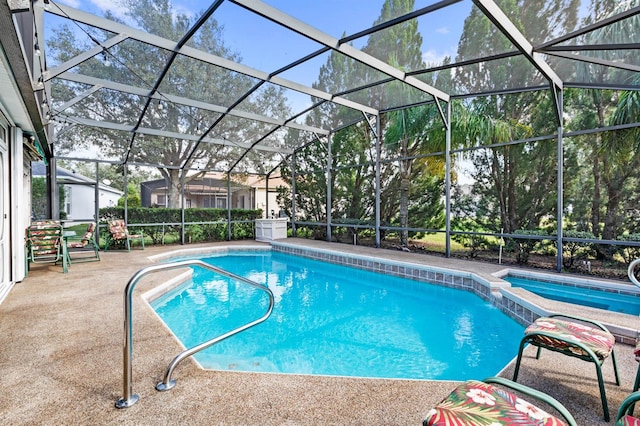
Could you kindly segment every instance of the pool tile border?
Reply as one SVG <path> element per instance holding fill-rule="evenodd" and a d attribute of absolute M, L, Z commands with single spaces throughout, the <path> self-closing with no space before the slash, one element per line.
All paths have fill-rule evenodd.
<path fill-rule="evenodd" d="M 531 271 L 523 271 L 510 269 L 506 269 L 493 275 L 500 278 L 507 276 L 529 279 L 534 279 L 538 281 L 545 282 L 568 287 L 580 287 L 585 288 L 634 297 L 640 298 L 640 290 L 632 284 L 627 284 L 610 282 L 586 278 L 572 277 L 568 277 L 560 275 L 553 275 L 546 273 L 539 273 Z"/>
<path fill-rule="evenodd" d="M 367 256 L 314 248 L 309 248 L 277 242 L 270 242 L 274 251 L 327 262 L 385 274 L 397 277 L 405 278 L 420 282 L 434 284 L 452 288 L 470 291 L 477 295 L 486 301 L 493 302 L 499 289 L 508 283 L 501 279 L 489 280 L 472 273 L 436 267 L 376 258 Z"/>

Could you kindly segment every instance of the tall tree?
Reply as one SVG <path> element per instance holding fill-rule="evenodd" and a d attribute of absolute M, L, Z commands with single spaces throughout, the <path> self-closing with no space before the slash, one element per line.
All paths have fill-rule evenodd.
<path fill-rule="evenodd" d="M 634 211 L 633 196 L 633 186 L 637 183 L 640 158 L 637 153 L 637 129 L 609 132 L 601 132 L 574 138 L 569 142 L 568 151 L 577 159 L 570 175 L 581 176 L 569 188 L 573 210 L 572 214 L 581 230 L 589 231 L 599 238 L 613 240 L 634 227 L 628 213 Z M 567 123 L 570 129 L 578 130 L 604 127 L 608 125 L 627 124 L 640 120 L 637 93 L 592 89 L 577 91 L 566 98 L 572 119 Z M 632 37 L 627 29 L 640 26 L 640 17 L 635 16 L 613 24 L 605 29 L 598 29 L 583 36 L 582 42 L 591 45 L 629 42 Z M 632 6 L 640 4 L 637 0 L 623 3 L 612 0 L 592 0 L 590 7 L 590 14 L 585 20 L 585 25 L 615 16 Z M 582 62 L 577 68 L 577 75 L 582 80 L 605 83 L 613 77 L 620 80 L 626 71 Z M 624 58 L 619 52 L 602 50 L 591 52 L 594 56 L 607 60 L 618 60 L 633 63 L 636 59 L 630 54 Z M 600 247 L 599 254 L 609 258 L 612 254 L 608 247 Z"/>
<path fill-rule="evenodd" d="M 519 229 L 538 229 L 544 216 L 552 213 L 555 208 L 556 162 L 556 144 L 552 141 L 531 142 L 512 145 L 505 143 L 535 135 L 553 133 L 557 126 L 551 94 L 547 91 L 525 92 L 515 95 L 499 95 L 478 97 L 467 103 L 467 111 L 461 115 L 456 113 L 453 127 L 461 126 L 467 130 L 466 144 L 477 147 L 471 154 L 474 170 L 472 196 L 488 216 L 501 219 L 491 231 L 513 232 Z M 557 33 L 573 29 L 576 23 L 578 2 L 574 0 L 552 0 L 544 2 L 530 2 L 522 0 L 502 0 L 499 6 L 528 39 L 539 43 L 550 39 Z M 523 57 L 510 57 L 465 67 L 456 71 L 456 84 L 472 93 L 482 93 L 529 86 L 544 83 L 537 69 Z M 479 52 L 485 54 L 498 54 L 517 50 L 511 42 L 480 10 L 474 8 L 467 18 L 459 45 L 457 62 L 475 58 Z"/>
<path fill-rule="evenodd" d="M 197 142 L 192 139 L 146 135 L 132 135 L 117 131 L 89 129 L 83 126 L 70 127 L 59 140 L 61 150 L 58 154 L 72 153 L 82 147 L 101 150 L 105 155 L 117 159 L 124 158 L 132 141 L 128 161 L 156 166 L 167 183 L 169 207 L 179 207 L 181 181 L 188 182 L 208 170 L 224 169 L 243 151 L 234 147 L 201 143 L 194 152 Z M 141 126 L 181 134 L 200 135 L 220 118 L 220 114 L 204 109 L 169 102 L 164 95 L 174 95 L 217 105 L 231 105 L 238 96 L 251 90 L 255 83 L 250 77 L 179 55 L 157 89 L 162 100 L 152 102 L 142 118 Z M 168 63 L 170 52 L 140 42 L 125 41 L 110 48 L 104 57 L 109 59 L 109 65 L 99 59 L 92 59 L 79 65 L 74 71 L 82 74 L 140 87 L 150 90 L 158 80 L 160 73 Z M 198 17 L 191 18 L 176 11 L 169 0 L 122 0 L 128 8 L 126 14 L 132 25 L 147 32 L 175 41 L 180 40 L 194 24 Z M 115 91 L 102 89 L 62 113 L 73 123 L 73 116 L 133 125 L 141 114 L 146 98 Z M 54 62 L 61 63 L 95 46 L 96 42 L 107 39 L 111 34 L 88 28 L 89 38 L 80 37 L 76 28 L 64 26 L 54 30 L 55 37 L 49 39 L 49 49 Z M 188 42 L 189 46 L 230 60 L 241 61 L 241 57 L 223 45 L 223 30 L 214 17 L 210 17 Z M 239 136 L 243 139 L 237 142 L 252 142 L 264 129 L 264 125 L 256 122 L 249 123 L 226 115 L 208 136 L 236 140 Z M 281 90 L 268 88 L 254 95 L 255 101 L 244 102 L 243 107 L 253 113 L 261 108 L 256 104 L 272 105 L 270 112 L 275 118 L 284 119 L 290 115 Z M 60 104 L 72 98 L 86 88 L 68 84 L 56 84 L 54 96 Z M 105 17 L 120 23 L 126 22 L 107 12 Z M 200 174 L 188 174 L 190 168 L 202 170 Z"/>

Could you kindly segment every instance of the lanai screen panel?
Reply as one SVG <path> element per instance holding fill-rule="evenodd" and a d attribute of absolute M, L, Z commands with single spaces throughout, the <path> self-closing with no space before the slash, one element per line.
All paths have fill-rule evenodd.
<path fill-rule="evenodd" d="M 636 188 L 640 185 L 640 157 L 634 150 L 632 144 L 615 145 L 629 136 L 624 130 L 592 133 L 565 138 L 565 212 L 567 229 L 588 233 L 582 237 L 617 240 L 640 240 L 640 225 L 638 221 L 638 205 L 639 199 Z M 617 251 L 628 262 L 630 258 L 627 249 L 604 245 L 594 247 L 598 250 L 604 250 L 610 253 Z"/>
<path fill-rule="evenodd" d="M 56 126 L 56 136 L 55 155 L 62 157 L 66 157 L 93 160 L 99 159 L 105 161 L 117 162 L 119 163 L 125 160 L 124 156 L 126 152 L 131 136 L 131 131 L 111 129 L 105 126 L 101 127 L 96 127 L 85 123 L 79 120 L 66 120 Z"/>
<path fill-rule="evenodd" d="M 300 145 L 269 136 L 285 123 L 322 129 L 322 134 L 364 120 L 363 110 L 368 114 L 434 101 L 430 88 L 400 81 L 406 76 L 455 96 L 549 87 L 548 75 L 544 75 L 494 21 L 484 15 L 481 1 L 446 2 L 415 0 L 413 9 L 386 13 L 379 4 L 366 0 L 349 0 L 336 7 L 326 2 L 309 2 L 229 0 L 216 3 L 204 2 L 189 12 L 193 18 L 178 20 L 169 13 L 158 17 L 156 27 L 145 24 L 140 9 L 132 17 L 107 15 L 111 22 L 63 7 L 59 13 L 54 3 L 52 13 L 72 15 L 73 20 L 67 20 L 79 49 L 66 49 L 65 38 L 49 33 L 50 51 L 61 55 L 50 55 L 49 70 L 84 54 L 88 57 L 47 80 L 53 84 L 53 107 L 64 109 L 53 113 L 58 132 L 67 128 L 65 121 L 77 116 L 75 124 L 92 125 L 84 132 L 98 128 L 96 139 L 105 132 L 137 131 L 119 141 L 117 158 L 132 162 L 135 156 L 126 154 L 130 143 L 134 153 L 142 153 L 138 138 L 153 144 L 176 137 L 181 147 L 195 147 L 190 156 L 202 153 L 202 145 L 214 145 L 225 156 L 217 163 L 232 165 L 260 147 L 289 149 Z M 611 85 L 630 84 L 637 73 L 638 55 L 631 43 L 638 43 L 636 0 L 619 2 L 614 10 L 606 12 L 590 9 L 591 2 L 561 0 L 534 2 L 512 2 L 496 0 L 497 6 L 561 77 L 569 84 Z M 396 42 L 405 29 L 417 29 L 423 42 L 415 62 L 400 58 Z M 619 13 L 618 21 L 566 39 L 563 35 Z M 206 8 L 212 12 L 181 47 L 176 46 Z M 206 166 L 205 157 L 191 158 L 187 155 L 177 166 L 191 168 L 190 160 Z M 46 18 L 52 27 L 64 19 L 48 12 Z M 584 51 L 582 45 L 608 47 Z M 574 45 L 574 50 L 553 50 Z M 611 49 L 615 42 L 623 47 Z M 280 11 L 266 10 L 269 5 Z"/>
<path fill-rule="evenodd" d="M 287 66 L 293 62 L 310 54 L 322 48 L 322 45 L 277 23 L 268 20 L 240 6 L 227 1 L 217 9 L 209 20 L 215 20 L 218 24 L 223 26 L 221 37 L 222 44 L 237 57 L 237 61 L 254 69 L 266 72 L 270 74 Z M 304 4 L 306 9 L 310 4 Z"/>
<path fill-rule="evenodd" d="M 505 14 L 511 19 L 518 19 L 518 15 L 529 17 L 521 22 L 526 30 L 524 32 L 535 46 L 552 44 L 559 45 L 574 44 L 578 45 L 587 44 L 594 45 L 620 42 L 638 37 L 637 26 L 637 17 L 625 23 L 625 19 L 610 24 L 580 36 L 576 39 L 554 43 L 554 40 L 575 32 L 583 32 L 582 29 L 609 18 L 630 16 L 639 4 L 636 0 L 629 0 L 594 2 L 590 0 L 573 1 L 569 0 L 547 0 L 536 2 L 525 2 L 528 8 L 515 10 L 505 9 Z M 506 0 L 499 0 L 498 5 L 503 6 Z"/>

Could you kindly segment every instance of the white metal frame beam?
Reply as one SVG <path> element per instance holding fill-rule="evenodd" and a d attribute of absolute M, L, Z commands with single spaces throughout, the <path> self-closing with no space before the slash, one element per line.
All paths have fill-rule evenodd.
<path fill-rule="evenodd" d="M 175 132 L 171 132 L 157 129 L 138 127 L 136 130 L 134 125 L 130 124 L 123 124 L 105 121 L 101 121 L 78 117 L 67 116 L 56 118 L 56 121 L 60 121 L 98 128 L 113 130 L 131 133 L 135 132 L 136 134 L 157 136 L 191 141 L 196 142 L 200 140 L 200 136 Z M 202 141 L 203 143 L 234 147 L 245 149 L 251 148 L 261 151 L 288 154 L 292 154 L 294 149 L 272 147 L 258 144 L 253 147 L 251 143 L 235 142 L 224 139 L 205 137 Z"/>
<path fill-rule="evenodd" d="M 533 45 L 531 44 L 493 0 L 472 0 L 483 12 L 514 44 L 543 75 L 553 84 L 559 89 L 563 89 L 563 81 L 547 63 L 545 62 L 540 53 L 534 51 Z"/>
<path fill-rule="evenodd" d="M 558 95 L 562 92 L 564 84 L 562 79 L 557 75 L 550 65 L 546 63 L 541 54 L 535 51 L 533 46 L 529 41 L 519 30 L 493 0 L 472 0 L 476 5 L 500 30 L 545 77 L 550 83 L 555 109 L 556 119 L 558 123 L 562 123 L 563 118 L 562 115 L 561 97 Z"/>
<path fill-rule="evenodd" d="M 78 65 L 120 43 L 128 38 L 125 34 L 120 34 L 104 42 L 100 46 L 96 46 L 87 51 L 82 53 L 62 64 L 56 67 L 47 70 L 42 73 L 43 81 L 45 82 L 50 80 Z"/>
<path fill-rule="evenodd" d="M 165 100 L 173 103 L 205 110 L 222 114 L 227 114 L 233 116 L 296 129 L 323 134 L 328 134 L 329 130 L 303 125 L 293 122 L 289 122 L 236 109 L 228 111 L 228 108 L 221 106 L 174 95 L 164 94 L 161 95 L 155 94 L 151 98 L 159 100 Z M 58 76 L 59 79 L 94 86 L 143 97 L 147 97 L 149 93 L 149 89 L 143 89 L 138 87 L 110 81 L 80 74 L 65 72 Z M 57 111 L 62 112 L 65 108 L 60 107 Z"/>

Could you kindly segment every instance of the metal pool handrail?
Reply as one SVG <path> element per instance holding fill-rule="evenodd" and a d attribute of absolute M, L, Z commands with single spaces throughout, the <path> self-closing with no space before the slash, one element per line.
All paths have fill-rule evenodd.
<path fill-rule="evenodd" d="M 634 270 L 636 265 L 640 264 L 640 258 L 638 258 L 630 263 L 628 270 L 628 276 L 632 283 L 639 287 L 640 287 L 640 282 L 635 276 L 633 270 Z"/>
<path fill-rule="evenodd" d="M 115 404 L 116 408 L 129 408 L 139 400 L 139 396 L 132 393 L 132 365 L 133 343 L 132 304 L 132 297 L 134 289 L 140 279 L 150 273 L 192 266 L 199 266 L 244 283 L 266 292 L 269 297 L 269 305 L 265 314 L 260 318 L 194 347 L 186 350 L 174 358 L 168 368 L 163 381 L 155 387 L 159 390 L 170 390 L 175 384 L 175 380 L 170 379 L 171 374 L 176 365 L 184 359 L 218 342 L 264 321 L 270 316 L 274 305 L 274 297 L 272 292 L 268 287 L 208 264 L 200 260 L 187 260 L 176 262 L 151 266 L 141 269 L 129 280 L 124 292 L 124 336 L 123 359 L 123 396 Z"/>

